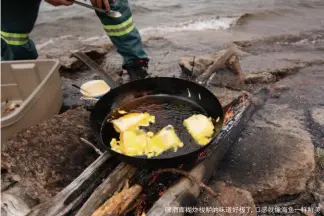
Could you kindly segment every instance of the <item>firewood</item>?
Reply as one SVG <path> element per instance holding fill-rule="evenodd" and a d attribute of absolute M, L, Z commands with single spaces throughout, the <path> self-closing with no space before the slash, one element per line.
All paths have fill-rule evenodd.
<path fill-rule="evenodd" d="M 156 174 L 161 173 L 167 172 L 171 172 L 176 174 L 180 174 L 183 175 L 189 179 L 193 182 L 200 186 L 200 187 L 204 189 L 214 197 L 217 197 L 218 195 L 213 189 L 202 182 L 197 180 L 196 178 L 189 173 L 185 171 L 173 168 L 168 168 L 166 169 L 162 169 L 157 171 Z"/>
<path fill-rule="evenodd" d="M 98 208 L 110 197 L 111 197 L 115 192 L 120 190 L 124 184 L 124 179 L 129 179 L 135 174 L 136 170 L 136 168 L 132 166 L 128 165 L 124 163 L 121 163 L 109 176 L 109 177 L 105 179 L 101 185 L 96 188 L 96 189 L 85 203 L 77 213 L 76 216 L 88 216 L 92 214 Z"/>
<path fill-rule="evenodd" d="M 127 209 L 135 200 L 138 197 L 142 190 L 142 187 L 139 185 L 135 185 L 130 188 L 129 189 L 128 181 L 122 191 L 117 193 L 114 195 L 92 214 L 92 216 L 96 216 L 117 215 L 123 215 Z"/>

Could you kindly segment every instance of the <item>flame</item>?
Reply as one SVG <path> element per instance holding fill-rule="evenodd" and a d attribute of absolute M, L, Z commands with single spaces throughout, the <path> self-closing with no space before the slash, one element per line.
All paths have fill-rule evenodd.
<path fill-rule="evenodd" d="M 234 112 L 230 110 L 230 107 L 226 112 L 224 118 L 224 126 L 228 121 L 234 114 Z"/>
<path fill-rule="evenodd" d="M 202 158 L 206 156 L 208 152 L 208 150 L 205 150 L 199 154 L 199 158 Z"/>
<path fill-rule="evenodd" d="M 148 185 L 150 185 L 154 183 L 157 179 L 159 176 L 159 174 L 154 174 L 151 181 L 150 181 Z"/>
<path fill-rule="evenodd" d="M 146 216 L 145 212 L 143 211 L 141 215 L 142 216 Z"/>

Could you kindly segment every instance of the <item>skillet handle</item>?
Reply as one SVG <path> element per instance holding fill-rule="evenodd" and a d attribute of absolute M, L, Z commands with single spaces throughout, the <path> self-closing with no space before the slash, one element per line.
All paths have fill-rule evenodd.
<path fill-rule="evenodd" d="M 116 75 L 112 75 L 107 73 L 95 62 L 85 54 L 80 52 L 75 52 L 77 53 L 72 54 L 72 56 L 77 58 L 83 62 L 85 64 L 94 72 L 100 76 L 111 88 L 115 88 L 122 84 L 122 79 Z"/>

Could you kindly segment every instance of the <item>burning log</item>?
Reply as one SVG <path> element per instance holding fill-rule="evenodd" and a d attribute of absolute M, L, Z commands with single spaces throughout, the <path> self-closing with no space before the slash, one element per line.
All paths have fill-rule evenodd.
<path fill-rule="evenodd" d="M 41 204 L 33 208 L 26 216 L 59 216 L 68 215 L 79 205 L 83 202 L 85 198 L 91 194 L 94 188 L 99 184 L 97 180 L 102 180 L 97 176 L 101 176 L 109 171 L 107 168 L 106 164 L 110 157 L 111 157 L 109 153 L 105 153 L 99 157 L 89 166 L 71 183 L 64 189 L 54 197 L 48 201 Z"/>
<path fill-rule="evenodd" d="M 101 185 L 97 187 L 97 188 L 86 202 L 81 208 L 76 215 L 77 216 L 88 216 L 92 214 L 98 208 L 110 197 L 115 193 L 115 192 L 120 190 L 124 183 L 124 179 L 129 179 L 135 174 L 136 170 L 136 168 L 132 166 L 122 163 L 110 174 L 108 178 L 105 179 Z"/>
<path fill-rule="evenodd" d="M 209 154 L 206 159 L 201 162 L 189 172 L 191 176 L 195 176 L 196 180 L 200 182 L 207 182 L 214 173 L 210 170 L 215 170 L 226 153 L 232 144 L 236 141 L 247 122 L 252 116 L 264 103 L 253 104 L 254 95 L 249 96 L 250 101 L 244 101 L 245 106 L 239 110 L 228 121 L 227 125 L 223 129 L 217 138 L 216 145 L 212 145 L 209 149 Z M 169 188 L 151 208 L 147 214 L 147 216 L 160 216 L 173 215 L 176 213 L 164 211 L 166 207 L 182 207 L 194 205 L 198 196 L 199 196 L 201 187 L 197 184 L 193 184 L 188 178 L 182 178 L 179 182 Z M 258 101 L 265 101 L 268 93 L 268 89 L 262 89 L 254 96 L 260 98 Z M 175 215 L 182 215 L 186 212 L 179 212 Z"/>
<path fill-rule="evenodd" d="M 117 215 L 124 215 L 126 212 L 129 206 L 134 202 L 141 192 L 143 188 L 139 185 L 135 185 L 129 188 L 129 186 L 128 181 L 125 186 L 121 192 L 117 193 L 114 195 L 92 214 L 92 216 L 96 216 Z"/>

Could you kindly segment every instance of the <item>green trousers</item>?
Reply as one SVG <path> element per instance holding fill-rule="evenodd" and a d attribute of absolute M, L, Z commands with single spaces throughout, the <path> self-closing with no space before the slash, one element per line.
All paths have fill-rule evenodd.
<path fill-rule="evenodd" d="M 36 48 L 33 42 L 29 37 L 29 34 L 33 28 L 38 15 L 40 0 L 1 0 L 1 56 L 2 60 L 21 60 L 36 59 L 38 56 Z M 123 15 L 118 18 L 114 18 L 110 17 L 105 14 L 96 12 L 103 26 L 106 33 L 116 47 L 118 52 L 123 58 L 123 65 L 137 59 L 149 59 L 146 53 L 143 49 L 141 37 L 133 23 L 131 11 L 127 0 L 115 0 L 115 3 L 111 3 L 111 9 L 119 12 Z"/>

